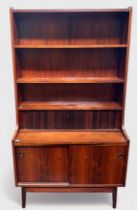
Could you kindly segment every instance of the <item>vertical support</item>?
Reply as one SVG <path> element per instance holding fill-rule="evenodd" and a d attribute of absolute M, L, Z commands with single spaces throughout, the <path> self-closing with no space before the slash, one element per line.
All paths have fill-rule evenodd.
<path fill-rule="evenodd" d="M 25 187 L 22 187 L 22 208 L 25 208 L 26 206 L 26 191 Z"/>
<path fill-rule="evenodd" d="M 113 189 L 112 194 L 113 208 L 116 208 L 117 202 L 117 187 L 116 187 L 114 188 Z"/>

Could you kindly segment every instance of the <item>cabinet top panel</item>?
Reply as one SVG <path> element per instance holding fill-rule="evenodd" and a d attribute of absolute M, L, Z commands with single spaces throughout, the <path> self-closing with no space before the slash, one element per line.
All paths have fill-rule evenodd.
<path fill-rule="evenodd" d="M 127 145 L 127 141 L 121 132 L 122 131 L 80 131 L 74 130 L 73 132 L 71 131 L 50 131 L 38 130 L 40 131 L 32 130 L 19 130 L 14 140 L 14 145 L 17 146 L 39 146 L 49 144 L 47 145 L 64 144 L 100 144 L 107 145 L 114 144 L 123 145 Z"/>
<path fill-rule="evenodd" d="M 132 7 L 127 7 L 129 8 L 120 8 L 116 9 L 118 8 L 112 9 L 35 9 L 29 10 L 17 9 L 11 8 L 11 11 L 15 13 L 30 13 L 37 12 L 35 13 L 39 12 L 37 13 L 42 12 L 128 12 L 132 10 Z"/>

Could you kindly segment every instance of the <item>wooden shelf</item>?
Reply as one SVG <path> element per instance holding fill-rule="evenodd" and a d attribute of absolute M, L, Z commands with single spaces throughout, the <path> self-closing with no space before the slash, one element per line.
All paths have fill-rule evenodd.
<path fill-rule="evenodd" d="M 76 130 L 68 131 L 57 131 L 33 130 L 19 130 L 15 138 L 14 143 L 15 146 L 35 146 L 57 144 L 104 144 L 102 145 L 111 144 L 118 144 L 127 145 L 127 141 L 123 135 L 121 131 L 108 131 L 110 130 L 104 131 L 80 131 Z"/>
<path fill-rule="evenodd" d="M 33 41 L 31 45 L 31 43 L 27 44 L 16 44 L 15 43 L 14 48 L 20 49 L 23 48 L 73 48 L 71 49 L 78 48 L 125 48 L 129 45 L 125 44 L 34 44 Z"/>
<path fill-rule="evenodd" d="M 19 107 L 19 110 L 121 110 L 122 108 L 119 103 L 113 102 L 84 102 L 78 101 L 74 102 L 68 101 L 69 102 L 61 101 L 54 101 L 50 102 L 22 102 Z"/>
<path fill-rule="evenodd" d="M 16 80 L 17 83 L 123 83 L 124 81 L 123 79 L 116 77 L 99 77 L 91 78 L 87 77 L 89 78 L 84 77 L 82 78 L 78 77 L 74 78 L 76 77 L 69 78 L 65 77 L 67 78 L 60 78 L 62 77 L 58 78 L 57 77 L 55 78 L 50 78 L 34 77 L 21 77 Z"/>

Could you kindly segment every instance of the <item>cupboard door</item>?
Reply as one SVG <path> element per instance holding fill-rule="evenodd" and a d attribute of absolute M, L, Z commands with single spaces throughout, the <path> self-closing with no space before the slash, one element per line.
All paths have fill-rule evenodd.
<path fill-rule="evenodd" d="M 125 180 L 125 176 L 127 157 L 127 147 L 117 146 L 97 146 L 85 145 L 81 146 L 80 145 L 76 146 L 71 146 L 70 149 L 70 182 L 73 184 L 88 184 L 99 185 L 97 184 L 104 185 L 123 185 Z"/>
<path fill-rule="evenodd" d="M 106 184 L 112 185 L 110 184 L 119 185 L 124 185 L 125 180 L 125 176 L 127 161 L 127 150 L 128 148 L 124 146 L 97 146 L 95 147 L 94 148 L 94 158 L 93 156 L 94 164 L 94 172 L 93 183 L 96 184 Z"/>
<path fill-rule="evenodd" d="M 66 147 L 62 147 L 55 146 L 51 147 L 20 147 L 16 148 L 16 154 L 17 174 L 18 182 L 68 182 L 68 148 Z"/>
<path fill-rule="evenodd" d="M 76 146 L 70 146 L 70 156 L 69 154 L 70 160 L 70 180 L 71 184 L 87 184 L 92 183 L 92 179 L 93 161 L 93 156 L 92 158 L 93 151 L 92 153 L 93 147 L 91 146 L 87 146 L 89 145 L 84 146 L 80 146 L 78 145 Z"/>

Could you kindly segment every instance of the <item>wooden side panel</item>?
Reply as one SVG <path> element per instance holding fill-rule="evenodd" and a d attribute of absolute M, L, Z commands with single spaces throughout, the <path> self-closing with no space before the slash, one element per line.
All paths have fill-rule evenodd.
<path fill-rule="evenodd" d="M 125 127 L 124 122 L 125 113 L 125 109 L 126 93 L 127 84 L 128 68 L 129 56 L 130 46 L 130 42 L 131 30 L 132 14 L 132 9 L 131 7 L 129 11 L 128 26 L 128 30 L 127 34 L 128 33 L 127 37 L 127 41 L 128 45 L 126 53 L 125 67 L 124 71 L 125 73 L 124 77 L 125 81 L 123 91 L 123 106 L 122 125 L 123 129 Z"/>
<path fill-rule="evenodd" d="M 86 146 L 71 146 L 70 149 L 70 182 L 73 184 L 97 184 L 104 185 L 102 184 L 115 185 L 124 185 L 125 175 L 126 166 L 127 162 L 127 147 L 107 146 L 90 146 L 84 145 Z"/>
<path fill-rule="evenodd" d="M 17 181 L 20 182 L 68 182 L 68 151 L 67 147 L 61 147 L 57 146 L 55 147 L 20 147 L 16 148 L 16 154 L 17 174 Z"/>

